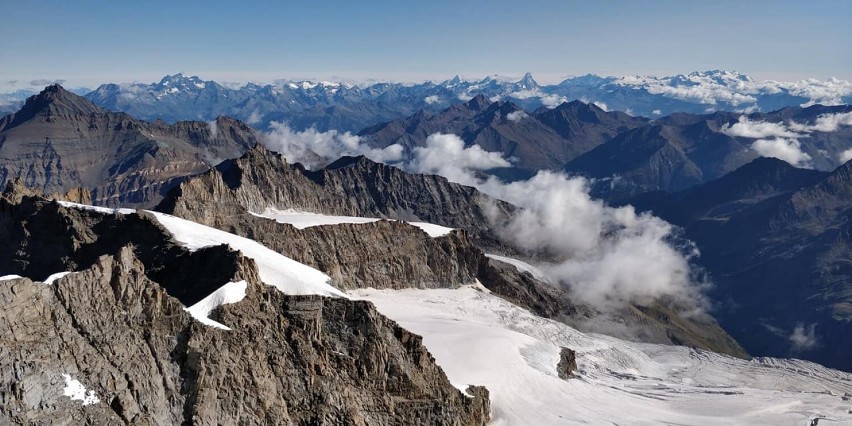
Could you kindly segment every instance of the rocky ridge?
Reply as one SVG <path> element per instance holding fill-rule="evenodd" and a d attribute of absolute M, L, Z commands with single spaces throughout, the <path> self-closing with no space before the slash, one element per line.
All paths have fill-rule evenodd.
<path fill-rule="evenodd" d="M 483 388 L 469 387 L 467 396 L 452 387 L 419 338 L 377 313 L 372 303 L 317 296 L 287 296 L 260 282 L 254 262 L 221 245 L 190 252 L 172 243 L 171 236 L 144 213 L 112 214 L 69 208 L 11 187 L 0 200 L 0 230 L 8 244 L 0 254 L 0 270 L 24 277 L 0 280 L 0 325 L 8 332 L 1 347 L 0 418 L 12 423 L 93 424 L 225 424 L 229 423 L 346 424 L 484 424 L 489 417 L 488 392 Z M 217 308 L 211 318 L 230 327 L 228 331 L 200 324 L 184 310 L 226 282 L 246 281 L 246 296 L 240 301 Z M 65 374 L 83 384 L 99 402 L 71 400 L 62 393 Z M 57 271 L 74 271 L 48 284 L 36 282 Z"/>
<path fill-rule="evenodd" d="M 84 98 L 67 91 L 60 86 L 55 85 L 28 99 L 20 111 L 0 118 L 0 185 L 19 177 L 26 185 L 47 193 L 65 192 L 77 186 L 89 190 L 95 204 L 109 206 L 150 206 L 157 202 L 168 189 L 187 176 L 205 171 L 222 160 L 239 156 L 258 142 L 254 130 L 242 123 L 224 116 L 208 123 L 183 121 L 170 125 L 162 121 L 144 122 L 123 113 L 108 112 Z"/>

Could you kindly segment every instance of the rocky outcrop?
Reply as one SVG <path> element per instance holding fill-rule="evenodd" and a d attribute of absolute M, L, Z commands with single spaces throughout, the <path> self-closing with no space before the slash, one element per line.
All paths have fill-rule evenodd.
<path fill-rule="evenodd" d="M 0 119 L 0 186 L 15 178 L 21 178 L 26 185 L 45 193 L 64 193 L 75 187 L 90 189 L 92 203 L 108 206 L 151 206 L 160 200 L 165 192 L 187 176 L 203 172 L 224 159 L 238 157 L 257 142 L 255 132 L 246 124 L 222 116 L 212 122 L 180 122 L 170 125 L 162 121 L 144 122 L 126 114 L 109 112 L 55 84 L 27 100 L 21 110 Z"/>
<path fill-rule="evenodd" d="M 471 386 L 466 395 L 452 386 L 418 337 L 379 314 L 369 302 L 314 296 L 288 296 L 260 282 L 254 262 L 222 245 L 190 252 L 174 244 L 169 235 L 144 213 L 120 215 L 68 208 L 41 198 L 19 194 L 20 203 L 10 202 L 11 196 L 0 198 L 0 232 L 9 245 L 0 251 L 0 275 L 17 274 L 25 278 L 0 281 L 0 327 L 6 331 L 0 339 L 0 423 L 71 424 L 348 424 L 357 425 L 424 424 L 483 425 L 489 418 L 488 390 Z M 241 301 L 219 307 L 210 317 L 231 328 L 226 330 L 203 325 L 183 310 L 226 282 L 247 281 L 246 296 Z M 74 400 L 65 394 L 69 379 L 85 385 L 86 401 Z M 36 282 L 57 271 L 75 271 L 49 284 Z"/>
<path fill-rule="evenodd" d="M 575 351 L 568 348 L 562 347 L 560 353 L 560 359 L 557 368 L 558 377 L 565 379 L 573 378 L 574 374 L 577 369 L 576 355 Z"/>
<path fill-rule="evenodd" d="M 344 224 L 310 227 L 300 230 L 291 225 L 279 223 L 269 219 L 243 214 L 244 215 L 215 217 L 206 225 L 255 240 L 276 251 L 297 261 L 321 270 L 330 276 L 334 285 L 342 289 L 367 288 L 438 288 L 453 287 L 474 282 L 477 276 L 480 261 L 484 256 L 480 250 L 473 245 L 467 231 L 457 230 L 445 236 L 432 238 L 419 228 L 400 221 L 382 221 L 360 224 Z"/>
<path fill-rule="evenodd" d="M 409 174 L 394 167 L 374 162 L 364 157 L 344 157 L 319 171 L 308 171 L 299 164 L 291 165 L 280 155 L 273 153 L 258 145 L 240 158 L 226 161 L 204 174 L 190 178 L 169 193 L 156 210 L 203 223 L 212 223 L 216 216 L 240 214 L 244 211 L 261 212 L 268 208 L 283 210 L 290 209 L 338 215 L 375 217 L 428 222 L 455 228 L 463 228 L 477 236 L 487 234 L 490 227 L 489 217 L 499 217 L 513 210 L 512 205 L 490 198 L 471 187 L 451 183 L 440 176 Z"/>

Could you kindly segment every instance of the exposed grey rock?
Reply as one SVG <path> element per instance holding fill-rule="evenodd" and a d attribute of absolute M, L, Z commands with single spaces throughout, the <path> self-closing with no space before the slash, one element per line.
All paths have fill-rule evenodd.
<path fill-rule="evenodd" d="M 573 350 L 568 348 L 562 347 L 560 353 L 560 359 L 557 368 L 558 376 L 563 379 L 568 379 L 573 377 L 576 370 L 577 372 L 576 352 Z"/>
<path fill-rule="evenodd" d="M 246 125 L 230 118 L 220 117 L 213 123 L 184 121 L 169 125 L 161 121 L 149 123 L 135 119 L 126 114 L 109 112 L 55 84 L 30 98 L 20 111 L 0 119 L 0 186 L 19 176 L 26 185 L 48 194 L 65 192 L 76 187 L 90 189 L 92 201 L 96 204 L 110 206 L 151 206 L 161 199 L 163 194 L 186 176 L 205 171 L 222 160 L 239 156 L 257 142 L 255 132 Z"/>
<path fill-rule="evenodd" d="M 455 228 L 463 228 L 477 236 L 488 235 L 490 227 L 489 217 L 501 217 L 513 210 L 513 206 L 491 198 L 470 187 L 452 183 L 440 176 L 409 174 L 394 167 L 374 162 L 364 157 L 344 157 L 325 168 L 315 172 L 304 169 L 300 164 L 291 165 L 280 155 L 273 153 L 258 145 L 240 158 L 226 161 L 204 174 L 190 178 L 171 191 L 156 210 L 204 223 L 211 223 L 220 215 L 240 214 L 244 211 L 261 212 L 268 208 L 291 209 L 338 215 L 377 217 L 414 221 L 423 221 Z"/>
<path fill-rule="evenodd" d="M 0 326 L 4 330 L 0 350 L 0 423 L 61 424 L 351 424 L 355 425 L 426 424 L 481 425 L 489 419 L 488 391 L 474 386 L 466 396 L 452 386 L 418 337 L 379 314 L 370 302 L 314 296 L 288 296 L 260 282 L 254 262 L 222 246 L 189 252 L 173 243 L 169 235 L 145 214 L 114 215 L 66 208 L 38 197 L 21 195 L 19 204 L 0 197 L 1 230 L 12 248 L 0 252 L 0 269 L 27 277 L 0 282 Z M 246 280 L 248 293 L 242 301 L 220 307 L 211 318 L 230 327 L 230 332 L 200 324 L 183 310 L 223 283 Z M 64 374 L 70 375 L 96 394 L 101 402 L 85 406 L 63 395 Z M 77 271 L 48 285 L 33 281 L 60 270 Z"/>

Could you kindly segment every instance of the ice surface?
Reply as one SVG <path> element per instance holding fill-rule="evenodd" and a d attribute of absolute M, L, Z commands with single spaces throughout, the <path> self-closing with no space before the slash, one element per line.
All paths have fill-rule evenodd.
<path fill-rule="evenodd" d="M 343 223 L 369 223 L 381 220 L 380 218 L 373 218 L 346 216 L 338 216 L 298 211 L 290 209 L 286 210 L 279 210 L 268 208 L 261 213 L 250 213 L 256 216 L 275 220 L 280 223 L 285 223 L 290 224 L 299 229 L 303 229 L 314 226 L 342 224 Z M 422 222 L 406 222 L 419 228 L 425 232 L 431 237 L 437 238 L 448 234 L 454 229 L 434 224 Z"/>
<path fill-rule="evenodd" d="M 225 304 L 236 303 L 244 299 L 246 295 L 247 283 L 245 281 L 227 283 L 200 301 L 185 310 L 196 319 L 207 325 L 226 330 L 230 330 L 230 328 L 220 323 L 209 318 L 210 313 L 218 307 Z"/>
<path fill-rule="evenodd" d="M 422 335 L 426 346 L 454 385 L 461 389 L 470 384 L 484 385 L 491 391 L 494 425 L 613 424 L 640 424 L 725 425 L 748 424 L 801 425 L 820 415 L 835 420 L 829 424 L 852 424 L 852 402 L 842 400 L 844 393 L 852 393 L 852 375 L 803 361 L 761 358 L 749 361 L 683 347 L 633 343 L 605 336 L 581 333 L 566 325 L 536 316 L 499 298 L 469 287 L 453 290 L 356 290 L 349 294 L 373 302 L 381 312 L 412 332 Z M 563 381 L 556 374 L 561 346 L 576 350 L 579 370 L 578 377 Z"/>

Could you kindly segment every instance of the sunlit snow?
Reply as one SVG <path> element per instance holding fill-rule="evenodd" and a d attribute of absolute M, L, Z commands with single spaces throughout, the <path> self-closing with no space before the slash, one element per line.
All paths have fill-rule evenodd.
<path fill-rule="evenodd" d="M 239 250 L 245 256 L 254 260 L 258 266 L 260 279 L 265 283 L 274 286 L 285 294 L 296 295 L 308 295 L 315 294 L 329 296 L 348 297 L 343 293 L 329 284 L 330 277 L 318 270 L 295 261 L 272 250 L 252 240 L 172 216 L 156 212 L 150 212 L 164 226 L 172 233 L 176 241 L 193 251 L 206 247 L 226 244 L 235 250 Z"/>
<path fill-rule="evenodd" d="M 280 223 L 285 223 L 290 224 L 299 229 L 303 229 L 314 226 L 329 225 L 348 223 L 369 223 L 378 221 L 383 219 L 361 217 L 328 215 L 316 213 L 298 211 L 290 209 L 286 210 L 279 210 L 268 208 L 261 213 L 250 213 L 253 215 L 275 220 Z M 406 222 L 411 225 L 415 226 L 426 232 L 429 236 L 434 238 L 444 236 L 454 230 L 451 228 L 429 223 L 421 222 Z"/>
<path fill-rule="evenodd" d="M 230 328 L 220 323 L 209 318 L 210 313 L 219 306 L 226 304 L 236 303 L 244 299 L 246 295 L 247 283 L 245 281 L 227 283 L 200 301 L 185 310 L 196 319 L 206 325 L 226 330 L 230 330 Z"/>
<path fill-rule="evenodd" d="M 471 384 L 487 386 L 491 394 L 493 425 L 626 424 L 736 425 L 744 424 L 802 425 L 819 415 L 835 421 L 827 424 L 852 424 L 852 402 L 842 400 L 845 393 L 852 394 L 852 375 L 803 361 L 762 358 L 748 361 L 685 347 L 632 343 L 605 336 L 581 333 L 566 325 L 536 316 L 495 296 L 467 287 L 454 290 L 357 290 L 350 293 L 356 297 L 372 301 L 381 312 L 407 329 L 423 336 L 425 345 L 456 387 L 462 389 Z M 576 350 L 579 369 L 578 377 L 563 381 L 556 374 L 561 346 Z"/>
<path fill-rule="evenodd" d="M 68 374 L 63 374 L 65 381 L 65 386 L 63 392 L 64 396 L 68 396 L 73 400 L 77 400 L 82 401 L 82 405 L 85 406 L 98 403 L 101 401 L 94 391 L 90 390 L 87 393 L 87 390 L 83 384 L 77 380 L 73 378 Z"/>

